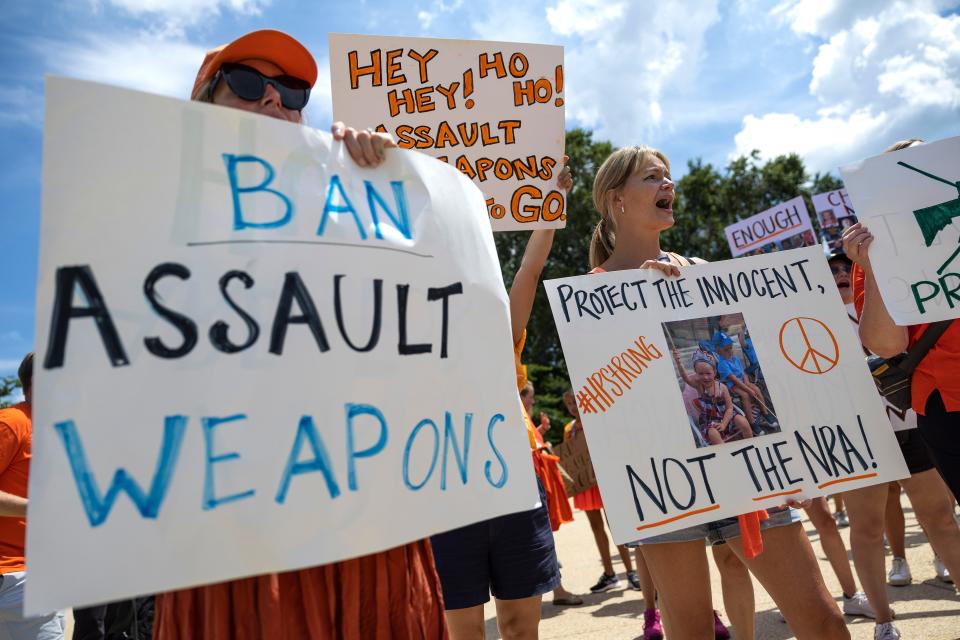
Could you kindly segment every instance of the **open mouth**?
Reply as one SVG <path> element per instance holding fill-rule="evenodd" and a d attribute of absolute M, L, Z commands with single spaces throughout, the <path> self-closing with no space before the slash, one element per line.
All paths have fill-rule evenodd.
<path fill-rule="evenodd" d="M 836 281 L 836 284 L 838 288 L 849 288 L 850 284 L 849 280 L 845 278 L 841 278 Z"/>
<path fill-rule="evenodd" d="M 673 197 L 667 197 L 661 199 L 656 202 L 656 206 L 661 209 L 668 210 L 672 210 Z"/>

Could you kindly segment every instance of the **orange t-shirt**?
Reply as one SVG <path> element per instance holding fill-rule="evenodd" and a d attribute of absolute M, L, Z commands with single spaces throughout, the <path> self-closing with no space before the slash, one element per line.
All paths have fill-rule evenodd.
<path fill-rule="evenodd" d="M 31 455 L 31 406 L 24 402 L 12 407 L 0 410 L 0 491 L 23 497 L 27 496 L 29 468 Z M 0 574 L 25 571 L 25 560 L 24 556 L 26 519 L 17 517 L 0 517 Z"/>
<path fill-rule="evenodd" d="M 927 402 L 931 394 L 936 390 L 940 391 L 947 412 L 960 412 L 960 323 L 954 321 L 920 363 L 914 371 L 911 384 L 912 406 L 916 413 L 924 416 Z M 865 273 L 855 264 L 852 275 L 854 300 L 858 316 L 862 314 L 865 292 Z M 909 347 L 913 346 L 930 325 L 926 324 L 908 326 Z"/>

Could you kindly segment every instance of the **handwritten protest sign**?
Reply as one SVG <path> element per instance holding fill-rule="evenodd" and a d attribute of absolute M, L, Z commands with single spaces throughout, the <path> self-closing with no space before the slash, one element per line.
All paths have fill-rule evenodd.
<path fill-rule="evenodd" d="M 380 170 L 358 168 L 328 134 L 238 110 L 168 99 L 75 80 L 51 79 L 47 85 L 41 243 L 37 308 L 37 370 L 30 494 L 28 613 L 327 563 L 376 552 L 486 518 L 534 507 L 537 497 L 516 387 L 507 300 L 481 194 L 462 174 L 421 154 L 395 149 Z"/>
<path fill-rule="evenodd" d="M 803 197 L 799 196 L 726 227 L 725 232 L 733 257 L 748 254 L 768 253 L 773 250 L 787 249 L 813 245 L 816 241 L 808 210 Z"/>
<path fill-rule="evenodd" d="M 843 220 L 851 219 L 855 222 L 856 213 L 846 189 L 842 188 L 836 190 L 812 195 L 812 200 L 821 228 L 844 226 Z"/>
<path fill-rule="evenodd" d="M 417 149 L 451 164 L 471 178 L 483 192 L 494 231 L 564 227 L 564 195 L 555 185 L 565 143 L 563 49 L 559 46 L 466 40 L 329 34 L 329 45 L 334 118 L 391 133 L 401 147 Z"/>
<path fill-rule="evenodd" d="M 789 497 L 812 497 L 906 477 L 906 466 L 819 246 L 685 268 L 679 278 L 663 278 L 657 270 L 620 271 L 547 281 L 546 286 L 615 541 L 619 544 L 782 503 Z M 727 386 L 730 373 L 738 377 L 738 384 Z"/>
<path fill-rule="evenodd" d="M 571 482 L 566 488 L 568 496 L 574 496 L 597 484 L 589 452 L 585 438 L 578 436 L 553 446 L 552 453 L 560 458 L 559 463 L 571 478 Z"/>
<path fill-rule="evenodd" d="M 875 238 L 869 250 L 872 265 L 885 306 L 898 325 L 911 325 L 960 317 L 960 207 L 960 136 L 873 157 L 840 169 L 861 222 L 869 228 Z"/>

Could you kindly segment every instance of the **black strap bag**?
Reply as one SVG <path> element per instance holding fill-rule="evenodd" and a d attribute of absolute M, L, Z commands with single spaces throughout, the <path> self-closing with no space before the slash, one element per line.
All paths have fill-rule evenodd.
<path fill-rule="evenodd" d="M 913 347 L 906 352 L 887 359 L 872 354 L 866 359 L 876 385 L 880 393 L 888 402 L 901 411 L 909 410 L 912 404 L 911 391 L 911 381 L 913 372 L 939 339 L 949 327 L 953 320 L 945 320 L 931 324 Z"/>

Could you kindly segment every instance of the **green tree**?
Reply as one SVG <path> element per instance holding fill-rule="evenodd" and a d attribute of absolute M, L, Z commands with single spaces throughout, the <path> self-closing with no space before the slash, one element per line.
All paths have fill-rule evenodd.
<path fill-rule="evenodd" d="M 0 379 L 0 408 L 4 408 L 14 405 L 14 397 L 18 396 L 17 391 L 21 386 L 19 379 L 15 376 L 6 376 Z"/>
<path fill-rule="evenodd" d="M 841 187 L 842 183 L 830 174 L 816 174 L 811 178 L 807 173 L 802 159 L 796 154 L 783 155 L 762 163 L 757 150 L 731 161 L 723 172 L 699 159 L 688 162 L 688 173 L 678 180 L 676 187 L 678 197 L 674 207 L 676 222 L 675 226 L 664 234 L 664 245 L 679 252 L 713 261 L 731 258 L 724 232 L 726 226 L 799 195 L 804 197 L 809 211 L 814 216 L 811 195 Z"/>

